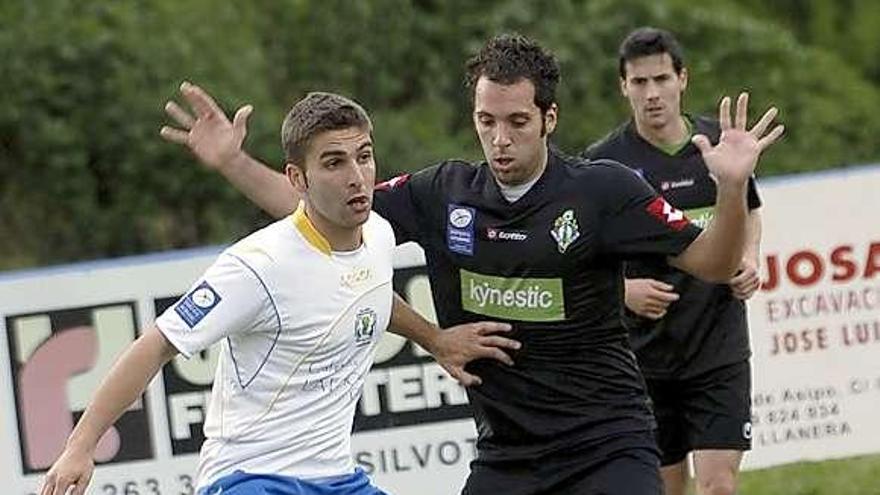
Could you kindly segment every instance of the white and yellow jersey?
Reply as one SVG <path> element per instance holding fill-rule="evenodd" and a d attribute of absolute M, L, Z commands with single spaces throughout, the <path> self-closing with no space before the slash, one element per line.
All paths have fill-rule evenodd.
<path fill-rule="evenodd" d="M 372 366 L 374 349 L 389 323 L 392 304 L 392 255 L 395 239 L 389 223 L 373 212 L 363 227 L 363 245 L 353 252 L 334 252 L 301 210 L 249 236 L 224 251 L 190 291 L 156 320 L 161 332 L 187 358 L 219 341 L 222 347 L 204 428 L 206 439 L 201 451 L 198 481 L 199 488 L 237 470 L 253 473 L 271 473 L 310 479 L 353 473 L 350 440 L 355 406 L 361 394 L 363 379 Z"/>

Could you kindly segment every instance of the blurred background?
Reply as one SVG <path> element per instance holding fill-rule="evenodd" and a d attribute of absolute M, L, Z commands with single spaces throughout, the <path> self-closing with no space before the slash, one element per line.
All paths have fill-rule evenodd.
<path fill-rule="evenodd" d="M 0 271 L 194 246 L 230 242 L 270 220 L 212 172 L 202 169 L 184 150 L 159 138 L 158 130 L 167 120 L 162 107 L 185 78 L 206 87 L 229 113 L 246 103 L 255 105 L 245 148 L 267 163 L 280 166 L 279 124 L 290 105 L 310 90 L 330 90 L 353 96 L 373 114 L 380 177 L 421 168 L 445 157 L 481 158 L 471 125 L 469 97 L 463 87 L 464 61 L 491 35 L 513 30 L 533 37 L 555 52 L 562 66 L 560 125 L 553 139 L 566 151 L 577 152 L 629 117 L 626 101 L 619 95 L 616 51 L 621 38 L 632 28 L 650 24 L 672 30 L 683 44 L 690 80 L 684 106 L 691 113 L 714 113 L 719 96 L 750 89 L 755 109 L 777 104 L 787 128 L 785 139 L 762 159 L 759 177 L 880 162 L 880 2 L 873 0 L 722 0 L 710 2 L 638 0 L 446 1 L 417 0 L 225 2 L 205 0 L 80 1 L 68 0 L 2 0 L 0 14 Z M 751 472 L 745 475 L 742 493 L 855 494 L 880 493 L 880 458 L 872 457 Z"/>
<path fill-rule="evenodd" d="M 691 77 L 685 104 L 690 113 L 713 113 L 720 95 L 750 89 L 755 109 L 776 103 L 787 126 L 786 138 L 761 161 L 759 176 L 860 164 L 880 160 L 880 2 L 869 0 L 692 1 L 600 0 L 414 1 L 410 0 L 233 2 L 158 0 L 141 1 L 7 0 L 0 2 L 0 62 L 3 71 L 0 95 L 0 270 L 231 241 L 267 219 L 216 175 L 200 168 L 183 149 L 162 141 L 157 132 L 166 119 L 162 108 L 184 78 L 205 86 L 230 113 L 246 102 L 255 105 L 246 148 L 268 163 L 280 165 L 279 127 L 285 111 L 307 91 L 321 89 L 352 95 L 368 108 L 375 120 L 380 177 L 419 168 L 445 157 L 480 158 L 463 84 L 463 62 L 491 35 L 510 30 L 533 36 L 557 53 L 564 73 L 560 89 L 561 123 L 554 139 L 566 151 L 577 152 L 629 116 L 626 103 L 618 91 L 616 49 L 622 37 L 633 27 L 648 24 L 673 30 L 682 42 Z"/>

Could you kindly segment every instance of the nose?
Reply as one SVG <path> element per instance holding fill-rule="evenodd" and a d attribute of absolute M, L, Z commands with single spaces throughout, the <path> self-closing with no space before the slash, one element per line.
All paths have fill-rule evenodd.
<path fill-rule="evenodd" d="M 492 144 L 497 147 L 502 148 L 510 145 L 511 143 L 509 131 L 507 127 L 504 123 L 499 123 L 495 128 L 493 136 Z"/>
<path fill-rule="evenodd" d="M 653 82 L 648 82 L 647 87 L 646 94 L 647 98 L 653 100 L 659 98 L 659 89 L 658 85 Z"/>
<path fill-rule="evenodd" d="M 365 176 L 364 172 L 359 164 L 353 161 L 350 169 L 348 185 L 352 188 L 357 189 L 361 189 L 365 182 Z"/>

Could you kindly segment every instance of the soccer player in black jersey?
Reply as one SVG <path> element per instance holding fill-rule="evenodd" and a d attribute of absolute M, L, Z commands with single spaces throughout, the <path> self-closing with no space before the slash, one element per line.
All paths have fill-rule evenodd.
<path fill-rule="evenodd" d="M 746 229 L 746 185 L 761 152 L 781 135 L 782 127 L 770 127 L 772 116 L 765 115 L 751 130 L 746 128 L 747 96 L 739 97 L 733 119 L 729 98 L 720 104 L 723 134 L 714 147 L 704 135 L 694 138 L 719 183 L 715 221 L 702 232 L 630 170 L 612 161 L 592 163 L 565 156 L 547 144 L 558 120 L 555 90 L 560 74 L 554 57 L 534 42 L 519 35 L 504 35 L 491 39 L 468 64 L 474 124 L 487 161 L 479 164 L 450 160 L 377 186 L 373 209 L 391 222 L 399 242 L 415 241 L 423 247 L 440 325 L 491 318 L 514 324 L 513 337 L 523 342 L 511 366 L 476 360 L 467 369 L 482 380 L 468 389 L 479 435 L 478 452 L 463 492 L 467 494 L 659 494 L 662 490 L 651 415 L 644 386 L 623 325 L 623 259 L 650 253 L 701 277 L 718 281 L 728 279 L 739 266 Z M 165 128 L 163 135 L 188 146 L 200 160 L 219 172 L 266 210 L 280 216 L 293 210 L 297 199 L 284 178 L 239 150 L 245 128 L 239 113 L 233 124 L 221 112 L 196 102 L 196 116 L 177 120 L 185 130 Z M 209 161 L 218 150 L 223 150 L 223 161 Z"/>
<path fill-rule="evenodd" d="M 738 274 L 725 283 L 713 284 L 699 280 L 656 258 L 626 264 L 626 297 L 631 341 L 646 381 L 658 423 L 657 438 L 662 454 L 662 474 L 667 495 L 684 495 L 688 477 L 687 456 L 692 451 L 698 494 L 730 495 L 735 493 L 737 475 L 743 454 L 751 446 L 749 340 L 744 301 L 760 286 L 757 272 L 761 225 L 759 210 L 761 204 L 752 178 L 748 183 L 749 216 L 746 245 Z M 619 50 L 620 89 L 631 105 L 632 118 L 584 153 L 589 159 L 613 159 L 634 169 L 664 197 L 694 221 L 705 225 L 712 217 L 717 187 L 698 149 L 690 142 L 693 134 L 704 134 L 716 143 L 720 132 L 718 120 L 683 114 L 681 102 L 688 80 L 680 46 L 671 33 L 655 28 L 640 28 L 627 35 Z"/>

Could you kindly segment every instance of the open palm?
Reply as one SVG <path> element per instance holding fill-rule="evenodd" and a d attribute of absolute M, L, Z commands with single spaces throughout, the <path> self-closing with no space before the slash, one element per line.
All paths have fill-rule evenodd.
<path fill-rule="evenodd" d="M 247 132 L 247 119 L 254 108 L 248 104 L 237 110 L 231 123 L 226 115 L 216 102 L 200 87 L 185 81 L 180 88 L 181 93 L 195 115 L 181 108 L 175 101 L 166 102 L 165 111 L 181 128 L 163 126 L 159 134 L 166 140 L 187 146 L 200 162 L 213 169 L 220 169 L 229 164 L 239 155 Z"/>
<path fill-rule="evenodd" d="M 767 131 L 779 111 L 772 106 L 750 130 L 746 129 L 747 121 L 748 93 L 741 93 L 737 100 L 735 116 L 731 122 L 731 99 L 724 96 L 719 107 L 719 121 L 722 132 L 718 144 L 713 146 L 705 135 L 694 136 L 693 142 L 700 150 L 704 160 L 712 175 L 721 183 L 744 183 L 753 173 L 760 155 L 764 150 L 778 140 L 784 131 L 784 126 L 778 125 Z"/>

